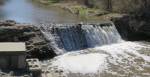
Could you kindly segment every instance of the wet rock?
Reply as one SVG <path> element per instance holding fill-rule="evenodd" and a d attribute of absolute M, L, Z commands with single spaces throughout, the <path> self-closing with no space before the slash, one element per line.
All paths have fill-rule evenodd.
<path fill-rule="evenodd" d="M 149 41 L 150 39 L 149 40 L 150 36 L 150 27 L 149 18 L 150 16 L 147 16 L 150 14 L 147 14 L 143 12 L 144 13 L 139 14 L 141 13 L 131 15 L 127 15 L 123 17 L 116 18 L 112 18 L 112 22 L 113 20 L 117 28 L 123 39 L 132 41 L 145 40 Z"/>
<path fill-rule="evenodd" d="M 0 21 L 0 26 L 12 26 L 16 24 L 16 22 L 12 20 L 6 20 L 4 21 Z"/>
<path fill-rule="evenodd" d="M 55 56 L 57 55 L 53 52 L 52 48 L 50 48 L 47 41 L 44 37 L 44 36 L 40 30 L 36 27 L 32 25 L 27 24 L 23 24 L 15 23 L 17 22 L 10 20 L 6 20 L 8 21 L 0 21 L 0 42 L 26 42 L 28 56 L 26 57 L 31 58 L 29 57 L 43 59 L 47 58 L 51 58 Z"/>

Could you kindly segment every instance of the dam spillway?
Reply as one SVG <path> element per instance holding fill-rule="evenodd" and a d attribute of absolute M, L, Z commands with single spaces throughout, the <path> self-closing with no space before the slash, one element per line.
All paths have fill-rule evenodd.
<path fill-rule="evenodd" d="M 54 47 L 52 48 L 59 49 L 60 49 L 64 51 L 65 52 L 80 50 L 88 48 L 93 48 L 99 46 L 106 45 L 119 42 L 122 40 L 121 37 L 118 32 L 114 25 L 111 23 L 102 23 L 98 24 L 49 24 L 45 25 L 45 24 L 40 25 L 40 28 L 43 33 L 50 42 L 50 45 Z"/>
<path fill-rule="evenodd" d="M 46 60 L 41 62 L 41 64 L 45 64 L 43 66 L 43 70 L 46 72 L 51 72 L 49 73 L 43 73 L 43 76 L 51 76 L 53 72 L 55 77 L 55 71 L 62 74 L 62 76 L 69 77 L 131 77 L 138 76 L 142 77 L 145 76 L 149 76 L 147 68 L 149 69 L 150 59 L 150 57 L 148 56 L 150 48 L 149 43 L 141 42 L 136 42 L 124 41 L 121 37 L 113 23 L 100 23 L 98 24 L 48 24 L 44 24 L 40 25 L 40 28 L 43 33 L 48 40 L 49 40 L 49 44 L 54 50 L 58 55 L 63 53 L 63 55 L 58 56 L 51 60 Z"/>

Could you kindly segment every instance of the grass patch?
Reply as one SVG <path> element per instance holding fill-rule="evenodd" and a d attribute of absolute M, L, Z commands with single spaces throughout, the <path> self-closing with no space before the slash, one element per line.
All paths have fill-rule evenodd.
<path fill-rule="evenodd" d="M 48 3 L 57 3 L 61 0 L 48 0 Z"/>
<path fill-rule="evenodd" d="M 73 13 L 81 17 L 86 18 L 92 17 L 95 16 L 99 16 L 104 15 L 109 13 L 106 11 L 101 10 L 96 8 L 89 8 L 85 6 L 79 5 L 74 5 L 76 6 L 71 6 L 70 8 Z"/>

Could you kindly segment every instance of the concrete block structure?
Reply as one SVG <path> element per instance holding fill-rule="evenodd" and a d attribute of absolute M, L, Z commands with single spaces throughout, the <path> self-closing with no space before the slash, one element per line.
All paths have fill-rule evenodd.
<path fill-rule="evenodd" d="M 26 63 L 27 61 L 29 71 L 31 72 L 33 77 L 41 77 L 41 73 L 42 71 L 40 63 L 38 59 L 34 58 L 30 59 L 26 59 Z"/>
<path fill-rule="evenodd" d="M 26 56 L 26 48 L 25 43 L 21 42 L 1 42 L 0 45 L 0 69 L 24 69 L 26 66 L 26 60 L 25 62 Z"/>

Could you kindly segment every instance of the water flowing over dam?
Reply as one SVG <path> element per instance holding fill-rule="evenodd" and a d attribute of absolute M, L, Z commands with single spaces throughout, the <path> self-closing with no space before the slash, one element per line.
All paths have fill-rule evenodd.
<path fill-rule="evenodd" d="M 41 76 L 34 76 L 37 77 L 150 77 L 150 42 L 146 41 L 145 39 L 149 40 L 150 33 L 149 14 L 147 3 L 145 3 L 149 0 L 137 1 L 133 0 L 136 5 L 141 4 L 142 8 L 134 7 L 138 9 L 133 10 L 132 1 L 119 0 L 122 2 L 126 2 L 125 5 L 131 2 L 129 9 L 133 11 L 132 14 L 122 14 L 115 12 L 111 12 L 115 8 L 119 7 L 120 2 L 111 0 L 82 0 L 83 1 L 88 1 L 87 5 L 94 5 L 90 3 L 96 2 L 100 2 L 104 5 L 108 4 L 110 6 L 116 5 L 117 7 L 108 7 L 106 11 L 96 8 L 91 8 L 87 7 L 82 4 L 81 6 L 73 2 L 73 6 L 76 8 L 70 6 L 71 1 L 81 1 L 79 0 L 62 0 L 63 1 L 69 1 L 69 3 L 63 2 L 60 0 L 4 0 L 7 2 L 5 4 L 0 6 L 0 20 L 5 20 L 6 23 L 0 22 L 1 26 L 1 30 L 0 32 L 1 38 L 1 42 L 7 41 L 8 42 L 18 42 L 22 41 L 26 42 L 27 54 L 26 59 L 32 59 L 31 64 L 33 64 L 33 68 L 37 68 L 39 70 L 34 69 L 31 72 L 28 66 L 23 70 L 21 69 L 12 71 L 0 69 L 0 76 L 5 77 L 1 72 L 5 72 L 11 75 L 16 77 L 26 77 L 33 76 L 31 73 L 39 75 L 41 72 Z M 13 70 L 11 62 L 16 63 L 16 61 L 11 61 L 9 62 L 2 57 L 6 55 L 1 54 L 0 59 L 0 65 L 8 65 Z M 47 3 L 52 1 L 60 1 L 60 3 L 52 6 Z M 44 2 L 46 1 L 46 6 L 44 4 L 36 3 L 36 1 Z M 64 3 L 66 8 L 56 7 L 60 5 L 63 7 Z M 112 20 L 113 22 L 106 22 L 102 20 Z M 7 59 L 11 58 L 9 54 L 5 57 Z M 126 10 L 128 8 L 120 7 L 118 8 L 123 8 L 122 11 Z M 23 60 L 17 64 L 14 65 L 17 66 L 21 63 L 21 65 Z M 72 9 L 77 12 L 70 13 Z M 21 75 L 24 71 L 26 75 Z M 14 58 L 18 59 L 15 54 Z M 24 24 L 22 23 L 32 23 L 30 24 Z M 37 65 L 33 61 L 37 61 Z M 124 41 L 129 39 L 131 41 Z M 73 24 L 75 23 L 81 23 L 79 24 Z M 108 1 L 104 3 L 103 1 Z M 114 21 L 116 25 L 113 24 Z M 10 77 L 9 75 L 5 76 Z M 111 8 L 112 10 L 108 9 Z"/>
<path fill-rule="evenodd" d="M 42 24 L 40 28 L 43 33 L 49 41 L 51 47 L 52 45 L 57 54 L 63 54 L 51 60 L 46 60 L 41 62 L 43 70 L 46 72 L 51 72 L 49 73 L 42 73 L 43 77 L 51 76 L 55 76 L 60 75 L 58 76 L 73 77 L 133 77 L 137 76 L 142 77 L 148 77 L 150 74 L 149 75 L 150 63 L 150 58 L 149 56 L 150 52 L 150 47 L 149 43 L 145 42 L 131 42 L 122 40 L 122 38 L 113 24 L 114 23 L 102 23 L 98 24 L 46 24 L 48 25 Z"/>
<path fill-rule="evenodd" d="M 108 44 L 116 43 L 121 41 L 121 37 L 115 27 L 112 23 L 105 23 L 101 24 L 57 24 L 43 25 L 42 24 L 41 29 L 44 34 L 47 38 L 49 41 L 50 39 L 50 44 L 52 41 L 54 45 L 55 43 L 55 47 L 56 46 L 60 49 L 62 49 L 66 51 L 72 51 L 84 49 L 89 48 L 93 48 L 97 46 L 100 46 Z"/>

